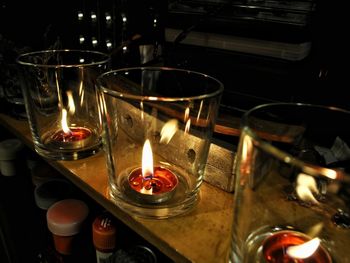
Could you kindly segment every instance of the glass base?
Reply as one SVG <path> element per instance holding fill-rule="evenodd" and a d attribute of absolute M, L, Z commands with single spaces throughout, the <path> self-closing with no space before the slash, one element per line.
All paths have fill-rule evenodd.
<path fill-rule="evenodd" d="M 262 252 L 263 245 L 263 241 L 269 236 L 278 231 L 285 230 L 286 230 L 286 228 L 278 227 L 269 227 L 271 228 L 266 228 L 260 229 L 253 233 L 251 233 L 245 243 L 245 246 L 246 250 L 244 251 L 244 255 L 245 261 L 243 262 L 259 262 L 263 263 L 266 262 L 264 259 Z"/>
<path fill-rule="evenodd" d="M 231 253 L 231 261 L 229 262 L 241 262 L 247 263 L 254 262 L 258 263 L 277 262 L 313 262 L 324 263 L 333 262 L 333 261 L 327 250 L 320 246 L 317 253 L 316 251 L 312 258 L 306 258 L 301 261 L 297 259 L 285 256 L 286 247 L 291 246 L 294 241 L 297 246 L 307 241 L 308 237 L 303 233 L 291 227 L 284 227 L 276 226 L 274 227 L 268 227 L 260 229 L 250 234 L 245 243 L 243 253 Z M 283 233 L 285 241 L 281 241 L 283 237 L 279 237 Z M 267 260 L 268 256 L 269 255 L 273 257 L 271 260 Z M 237 261 L 232 261 L 233 257 Z M 290 242 L 290 244 L 286 242 Z"/>
<path fill-rule="evenodd" d="M 164 219 L 180 215 L 183 215 L 191 211 L 195 207 L 199 200 L 199 194 L 195 195 L 183 202 L 172 206 L 168 206 L 164 205 L 142 206 L 128 202 L 124 199 L 121 198 L 110 190 L 109 192 L 110 196 L 117 206 L 126 212 L 130 213 L 135 216 L 144 218 L 157 219 Z"/>
<path fill-rule="evenodd" d="M 57 160 L 77 160 L 89 157 L 96 154 L 101 150 L 102 146 L 101 144 L 98 144 L 92 147 L 79 149 L 72 150 L 68 150 L 54 149 L 43 148 L 37 145 L 34 145 L 36 152 L 43 157 L 48 159 Z"/>
<path fill-rule="evenodd" d="M 163 219 L 168 218 L 187 213 L 195 207 L 199 199 L 199 192 L 189 193 L 189 186 L 187 180 L 177 174 L 179 180 L 174 194 L 171 198 L 159 203 L 150 203 L 147 195 L 145 195 L 145 199 L 140 198 L 140 196 L 134 196 L 127 185 L 127 175 L 126 171 L 119 182 L 119 187 L 111 185 L 109 190 L 109 194 L 113 201 L 123 210 L 139 217 Z"/>

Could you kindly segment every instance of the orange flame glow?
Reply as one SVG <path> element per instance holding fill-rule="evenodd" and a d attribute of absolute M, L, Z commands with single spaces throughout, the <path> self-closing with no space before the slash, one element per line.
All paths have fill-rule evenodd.
<path fill-rule="evenodd" d="M 142 175 L 144 179 L 144 180 L 148 180 L 152 179 L 153 175 L 153 157 L 151 145 L 149 140 L 147 139 L 144 144 L 142 154 Z M 151 195 L 153 188 L 147 189 L 143 187 L 142 186 L 141 193 Z"/>

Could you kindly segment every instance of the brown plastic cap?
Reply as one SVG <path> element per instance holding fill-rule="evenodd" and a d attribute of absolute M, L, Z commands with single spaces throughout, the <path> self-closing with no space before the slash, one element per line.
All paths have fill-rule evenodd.
<path fill-rule="evenodd" d="M 92 227 L 93 239 L 93 243 L 96 249 L 100 251 L 109 251 L 114 249 L 116 245 L 116 228 L 112 217 L 108 214 L 103 214 L 97 217 L 96 217 L 93 223 Z"/>

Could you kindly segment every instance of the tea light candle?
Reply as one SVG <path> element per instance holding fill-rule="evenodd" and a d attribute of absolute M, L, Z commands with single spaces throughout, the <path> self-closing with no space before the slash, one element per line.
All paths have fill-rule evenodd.
<path fill-rule="evenodd" d="M 69 127 L 67 121 L 67 112 L 64 108 L 62 111 L 61 128 L 53 132 L 50 139 L 51 144 L 62 149 L 75 149 L 82 148 L 88 145 L 91 139 L 93 134 L 91 130 L 87 128 L 83 127 L 75 127 L 73 126 Z"/>
<path fill-rule="evenodd" d="M 63 129 L 60 129 L 53 133 L 51 137 L 51 139 L 52 143 L 66 149 L 74 149 L 81 148 L 87 145 L 91 139 L 92 135 L 92 131 L 90 129 L 83 127 L 70 127 L 68 131 L 64 131 Z"/>
<path fill-rule="evenodd" d="M 170 199 L 174 195 L 176 187 L 178 183 L 177 176 L 169 170 L 161 167 L 155 167 L 153 176 L 149 179 L 145 179 L 142 174 L 141 168 L 137 168 L 130 173 L 128 181 L 130 187 L 133 191 L 133 193 L 137 199 L 142 200 L 146 203 L 159 203 L 164 202 Z"/>
<path fill-rule="evenodd" d="M 265 239 L 262 250 L 265 261 L 270 263 L 276 263 L 280 262 L 287 263 L 306 263 L 310 262 L 321 263 L 331 263 L 332 260 L 328 252 L 318 243 L 316 239 L 312 239 L 306 235 L 302 233 L 294 231 L 287 230 L 277 232 L 270 236 Z"/>
<path fill-rule="evenodd" d="M 153 160 L 152 151 L 149 140 L 146 140 L 143 150 L 142 157 L 142 168 L 137 168 L 131 171 L 128 178 L 128 183 L 130 190 L 130 194 L 135 198 L 145 203 L 161 203 L 166 201 L 172 198 L 175 193 L 178 183 L 178 179 L 176 175 L 168 169 L 159 166 L 153 167 Z"/>

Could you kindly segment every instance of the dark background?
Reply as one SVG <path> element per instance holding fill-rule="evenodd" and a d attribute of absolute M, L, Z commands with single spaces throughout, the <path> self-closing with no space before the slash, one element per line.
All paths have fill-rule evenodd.
<path fill-rule="evenodd" d="M 154 0 L 130 0 L 24 1 L 2 0 L 0 14 L 0 39 L 3 64 L 11 63 L 16 55 L 28 49 L 33 50 L 52 48 L 79 48 L 94 49 L 113 53 L 113 68 L 140 65 L 139 45 L 152 45 L 161 47 L 161 52 L 147 65 L 164 65 L 196 70 L 214 76 L 225 84 L 225 95 L 222 101 L 222 107 L 242 112 L 258 104 L 277 101 L 296 102 L 307 102 L 349 108 L 347 92 L 347 50 L 345 42 L 347 22 L 341 6 L 330 0 L 271 1 L 233 0 L 172 1 Z M 294 60 L 268 56 L 209 47 L 204 45 L 189 45 L 185 44 L 191 32 L 200 32 L 208 34 L 218 34 L 229 37 L 242 37 L 252 40 L 264 40 L 284 44 L 294 44 L 311 43 L 311 48 L 306 57 Z M 184 34 L 176 40 L 166 39 L 164 31 L 168 28 L 175 28 Z M 104 19 L 105 12 L 112 14 L 113 24 L 108 27 Z M 113 47 L 108 51 L 102 41 L 108 37 L 112 39 Z M 77 12 L 84 12 L 84 21 L 78 21 Z M 122 43 L 128 43 L 128 52 L 121 52 Z M 90 17 L 91 12 L 95 12 L 98 18 L 94 23 Z M 85 44 L 79 44 L 79 35 L 85 36 Z M 91 43 L 94 36 L 100 43 L 94 47 Z M 126 15 L 128 22 L 123 25 L 121 16 Z M 153 18 L 157 18 L 157 26 L 153 25 Z M 15 52 L 9 53 L 10 48 L 15 48 Z M 304 18 L 298 20 L 299 15 Z"/>

